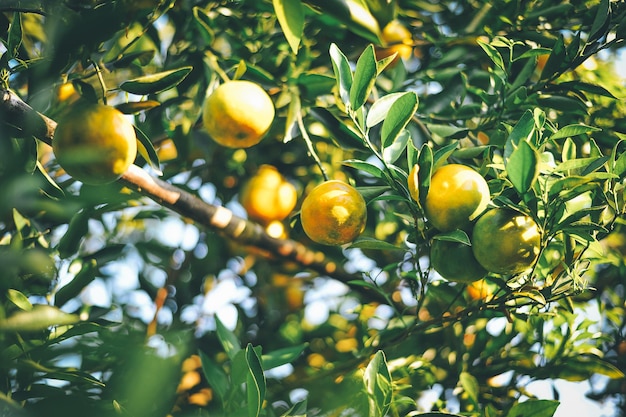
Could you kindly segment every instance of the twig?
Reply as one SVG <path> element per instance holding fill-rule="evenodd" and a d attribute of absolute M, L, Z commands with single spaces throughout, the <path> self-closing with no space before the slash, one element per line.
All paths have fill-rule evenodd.
<path fill-rule="evenodd" d="M 216 231 L 231 239 L 246 245 L 258 247 L 273 255 L 295 262 L 304 267 L 348 284 L 353 280 L 360 281 L 362 277 L 356 274 L 350 274 L 335 262 L 330 260 L 321 252 L 315 251 L 296 241 L 271 237 L 261 225 L 237 216 L 227 208 L 207 203 L 196 196 L 160 179 L 154 177 L 137 165 L 132 165 L 119 180 L 126 186 L 185 217 L 189 218 L 198 224 Z M 10 90 L 0 90 L 0 121 L 15 127 L 25 136 L 33 136 L 51 146 L 56 126 L 55 121 L 35 111 Z M 369 298 L 385 301 L 382 297 L 374 292 L 366 290 Z M 364 291 L 361 286 L 352 286 L 355 291 Z"/>

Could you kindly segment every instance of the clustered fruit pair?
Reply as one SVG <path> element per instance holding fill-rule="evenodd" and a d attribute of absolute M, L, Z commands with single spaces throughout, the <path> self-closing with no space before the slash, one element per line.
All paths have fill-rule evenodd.
<path fill-rule="evenodd" d="M 473 282 L 483 277 L 489 272 L 505 275 L 522 273 L 534 265 L 540 253 L 541 235 L 538 225 L 531 217 L 518 211 L 504 207 L 489 208 L 490 192 L 487 182 L 480 174 L 468 166 L 457 164 L 449 164 L 436 169 L 431 178 L 429 189 L 424 201 L 425 216 L 434 228 L 444 233 L 459 229 L 465 231 L 470 238 L 471 245 L 458 241 L 445 234 L 435 236 L 432 241 L 430 257 L 432 266 L 442 277 L 459 282 Z M 409 176 L 409 187 L 412 197 L 419 202 L 419 189 L 416 185 L 417 169 L 416 165 Z"/>

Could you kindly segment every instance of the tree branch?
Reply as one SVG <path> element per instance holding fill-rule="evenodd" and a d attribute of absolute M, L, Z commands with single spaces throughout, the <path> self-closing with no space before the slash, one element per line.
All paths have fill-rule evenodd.
<path fill-rule="evenodd" d="M 348 284 L 354 280 L 360 281 L 362 277 L 345 271 L 340 265 L 327 259 L 323 253 L 314 251 L 297 241 L 270 237 L 261 225 L 237 216 L 227 208 L 207 203 L 196 196 L 160 179 L 153 177 L 137 165 L 133 165 L 123 174 L 120 180 L 126 186 L 202 226 L 212 229 L 231 239 L 246 245 L 258 247 L 276 256 L 293 261 L 304 267 Z M 56 125 L 55 121 L 37 112 L 10 90 L 0 90 L 0 121 L 12 126 L 25 137 L 32 136 L 50 145 L 52 144 Z M 369 298 L 385 301 L 381 295 L 373 291 L 367 291 Z M 363 291 L 363 286 L 353 286 L 356 291 Z"/>

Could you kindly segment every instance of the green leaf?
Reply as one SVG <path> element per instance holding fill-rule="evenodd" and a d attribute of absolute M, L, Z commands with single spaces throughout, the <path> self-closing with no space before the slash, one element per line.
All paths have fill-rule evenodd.
<path fill-rule="evenodd" d="M 460 384 L 464 391 L 468 396 L 471 401 L 475 404 L 478 404 L 479 396 L 479 391 L 480 389 L 478 381 L 475 377 L 467 372 L 461 372 L 459 379 Z"/>
<path fill-rule="evenodd" d="M 433 169 L 435 170 L 441 166 L 447 163 L 448 158 L 454 154 L 455 154 L 459 143 L 457 140 L 453 140 L 452 142 L 438 149 L 434 152 L 433 159 Z"/>
<path fill-rule="evenodd" d="M 125 82 L 120 85 L 120 88 L 124 91 L 134 94 L 140 95 L 155 94 L 174 87 L 184 80 L 193 69 L 192 65 L 180 68 L 140 77 Z"/>
<path fill-rule="evenodd" d="M 392 104 L 386 118 L 384 119 L 381 131 L 381 139 L 382 147 L 385 148 L 395 141 L 400 132 L 404 129 L 417 110 L 418 104 L 418 100 L 417 95 L 413 92 L 404 92 Z"/>
<path fill-rule="evenodd" d="M 304 2 L 312 6 L 313 9 L 321 13 L 325 16 L 330 16 L 346 26 L 350 30 L 356 34 L 372 42 L 380 43 L 380 27 L 376 19 L 361 0 L 304 0 Z"/>
<path fill-rule="evenodd" d="M 431 176 L 433 169 L 433 153 L 431 148 L 426 142 L 421 148 L 419 153 L 418 160 L 419 169 L 418 173 L 419 185 L 419 193 L 420 203 L 423 207 L 430 186 L 430 182 Z"/>
<path fill-rule="evenodd" d="M 304 25 L 304 12 L 302 4 L 300 0 L 273 0 L 273 4 L 275 12 L 282 30 L 294 54 L 297 54 L 300 42 L 302 37 Z"/>
<path fill-rule="evenodd" d="M 377 66 L 373 44 L 370 44 L 363 52 L 357 61 L 354 76 L 353 83 L 350 90 L 350 102 L 353 110 L 356 111 L 360 109 L 366 102 L 376 81 L 377 70 Z"/>
<path fill-rule="evenodd" d="M 605 35 L 607 30 L 607 26 L 609 22 L 610 18 L 610 9 L 609 0 L 601 0 L 593 22 L 588 36 L 587 43 L 591 44 Z"/>
<path fill-rule="evenodd" d="M 155 100 L 144 100 L 140 101 L 121 103 L 115 106 L 116 109 L 125 114 L 134 114 L 152 109 L 161 105 L 161 103 Z"/>
<path fill-rule="evenodd" d="M 559 73 L 561 67 L 565 61 L 566 57 L 565 43 L 563 35 L 560 35 L 558 39 L 555 43 L 549 56 L 543 69 L 541 74 L 540 79 L 543 80 L 549 79 Z"/>
<path fill-rule="evenodd" d="M 295 137 L 299 134 L 301 134 L 298 122 L 302 110 L 300 96 L 297 91 L 291 91 L 290 96 L 289 105 L 287 110 L 287 114 L 285 122 L 285 130 L 283 139 L 283 143 L 288 143 Z"/>
<path fill-rule="evenodd" d="M 389 164 L 394 164 L 404 152 L 410 139 L 410 132 L 407 130 L 402 130 L 393 143 L 389 146 L 383 149 L 383 159 Z"/>
<path fill-rule="evenodd" d="M 202 351 L 200 351 L 199 354 L 201 361 L 203 373 L 207 381 L 219 397 L 221 402 L 224 402 L 227 393 L 230 387 L 230 382 L 224 370 Z"/>
<path fill-rule="evenodd" d="M 143 158 L 147 161 L 152 169 L 156 175 L 161 176 L 163 174 L 160 168 L 160 163 L 158 155 L 152 143 L 148 137 L 137 126 L 133 126 L 135 130 L 137 141 L 137 145 L 138 151 Z"/>
<path fill-rule="evenodd" d="M 399 92 L 386 95 L 376 100 L 372 105 L 369 110 L 366 120 L 366 127 L 370 128 L 382 122 L 387 117 L 392 105 L 405 93 Z"/>
<path fill-rule="evenodd" d="M 359 170 L 369 174 L 376 178 L 383 179 L 384 175 L 383 171 L 377 166 L 368 162 L 357 160 L 351 159 L 353 160 L 347 160 L 343 162 L 343 164 Z"/>
<path fill-rule="evenodd" d="M 379 240 L 374 238 L 366 237 L 358 237 L 348 248 L 355 248 L 377 250 L 395 250 L 404 251 L 405 249 L 394 245 L 385 241 Z"/>
<path fill-rule="evenodd" d="M 496 66 L 506 73 L 506 68 L 502 56 L 498 50 L 494 47 L 488 43 L 478 40 L 477 42 L 479 45 L 485 52 Z"/>
<path fill-rule="evenodd" d="M 15 12 L 13 14 L 13 18 L 9 28 L 7 43 L 7 47 L 8 57 L 9 60 L 16 58 L 22 43 L 22 32 L 21 13 Z"/>
<path fill-rule="evenodd" d="M 330 55 L 339 95 L 345 106 L 348 108 L 350 107 L 350 92 L 353 81 L 353 76 L 348 59 L 346 57 L 336 44 L 332 43 L 329 50 Z"/>
<path fill-rule="evenodd" d="M 599 128 L 590 126 L 580 123 L 582 124 L 576 124 L 568 125 L 560 129 L 549 137 L 549 140 L 553 140 L 557 139 L 570 137 L 597 131 L 601 131 L 603 129 Z"/>
<path fill-rule="evenodd" d="M 517 191 L 522 195 L 532 188 L 539 175 L 539 157 L 538 152 L 531 147 L 527 141 L 520 141 L 517 147 L 510 156 L 506 165 L 507 176 Z"/>
<path fill-rule="evenodd" d="M 369 407 L 369 417 L 384 417 L 387 413 L 390 407 L 392 398 L 392 381 L 385 357 L 384 352 L 379 350 L 367 366 L 363 376 L 363 380 L 368 397 Z"/>
<path fill-rule="evenodd" d="M 529 110 L 527 110 L 520 119 L 509 134 L 506 141 L 504 151 L 504 156 L 505 160 L 509 158 L 511 154 L 518 146 L 519 142 L 529 140 L 534 131 L 535 123 L 533 113 Z"/>
<path fill-rule="evenodd" d="M 262 355 L 263 368 L 267 370 L 289 363 L 298 358 L 304 350 L 308 345 L 307 342 L 302 344 L 298 345 L 275 350 L 267 354 Z"/>
<path fill-rule="evenodd" d="M 217 335 L 225 351 L 230 359 L 233 360 L 239 351 L 241 351 L 240 343 L 235 334 L 225 327 L 219 318 L 216 316 L 215 318 Z"/>
<path fill-rule="evenodd" d="M 515 404 L 506 415 L 506 417 L 526 417 L 530 416 L 535 417 L 552 417 L 556 411 L 559 405 L 559 401 L 549 400 L 527 400 L 527 401 Z"/>
<path fill-rule="evenodd" d="M 209 45 L 213 42 L 215 36 L 212 28 L 212 24 L 211 20 L 204 10 L 195 5 L 192 10 L 193 16 L 196 23 L 201 32 L 202 36 Z"/>
<path fill-rule="evenodd" d="M 55 305 L 60 307 L 64 305 L 66 302 L 80 294 L 81 291 L 91 282 L 95 279 L 98 273 L 97 262 L 92 259 L 84 261 L 79 272 L 74 276 L 72 280 L 57 291 L 54 296 L 54 301 Z"/>
<path fill-rule="evenodd" d="M 26 295 L 19 291 L 14 289 L 8 289 L 7 293 L 7 297 L 9 301 L 10 301 L 16 306 L 22 310 L 27 311 L 32 310 L 33 306 Z"/>
<path fill-rule="evenodd" d="M 282 413 L 281 417 L 306 417 L 307 415 L 307 400 L 305 397 L 305 399 L 295 404 L 287 411 L 283 414 Z"/>
<path fill-rule="evenodd" d="M 78 323 L 81 319 L 76 315 L 66 313 L 55 307 L 48 305 L 42 305 L 40 304 L 27 311 L 19 311 L 4 319 L 0 319 L 0 331 L 11 332 L 29 332 L 45 330 L 52 326 L 67 325 Z"/>
<path fill-rule="evenodd" d="M 247 382 L 246 384 L 247 388 L 248 412 L 248 417 L 257 417 L 260 415 L 264 399 L 265 399 L 266 383 L 260 358 L 251 344 L 248 344 L 245 351 L 246 355 L 246 360 L 248 368 Z"/>
<path fill-rule="evenodd" d="M 624 378 L 624 373 L 614 365 L 596 356 L 584 355 L 574 357 L 570 357 L 565 360 L 565 367 L 572 371 L 572 378 L 576 378 L 576 374 L 580 375 L 581 379 L 575 379 L 565 378 L 569 380 L 583 380 L 588 379 L 588 376 L 592 374 L 597 374 L 606 376 L 612 379 L 620 379 Z M 560 378 L 565 375 L 559 375 Z"/>
<path fill-rule="evenodd" d="M 450 232 L 440 233 L 434 236 L 433 239 L 440 240 L 455 242 L 461 243 L 466 245 L 471 246 L 471 243 L 469 237 L 465 231 L 458 229 Z"/>
<path fill-rule="evenodd" d="M 334 140 L 338 142 L 341 145 L 342 149 L 364 149 L 364 143 L 362 138 L 354 130 L 337 118 L 328 110 L 322 107 L 312 107 L 309 111 L 310 114 L 323 124 L 330 133 Z"/>
<path fill-rule="evenodd" d="M 64 259 L 69 257 L 77 253 L 83 237 L 88 233 L 88 222 L 92 213 L 90 210 L 84 209 L 74 215 L 71 219 L 65 233 L 60 239 L 56 249 L 59 253 L 59 256 Z"/>

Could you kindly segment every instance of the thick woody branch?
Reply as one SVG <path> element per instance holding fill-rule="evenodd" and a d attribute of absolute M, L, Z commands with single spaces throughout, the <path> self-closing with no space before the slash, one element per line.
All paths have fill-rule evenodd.
<path fill-rule="evenodd" d="M 337 264 L 328 260 L 322 252 L 314 251 L 299 242 L 288 239 L 280 239 L 269 236 L 261 225 L 237 216 L 227 208 L 207 203 L 196 196 L 160 179 L 153 177 L 140 167 L 133 164 L 122 177 L 120 181 L 130 188 L 160 204 L 201 225 L 221 233 L 225 236 L 246 245 L 258 247 L 280 258 L 293 261 L 306 268 L 347 283 L 353 280 L 361 280 L 360 276 L 348 273 Z M 35 111 L 10 90 L 0 90 L 0 121 L 10 125 L 22 132 L 24 136 L 33 136 L 48 144 L 52 144 L 56 122 Z M 378 299 L 378 294 L 370 293 L 370 299 L 373 295 Z M 356 290 L 363 290 L 359 285 Z"/>

